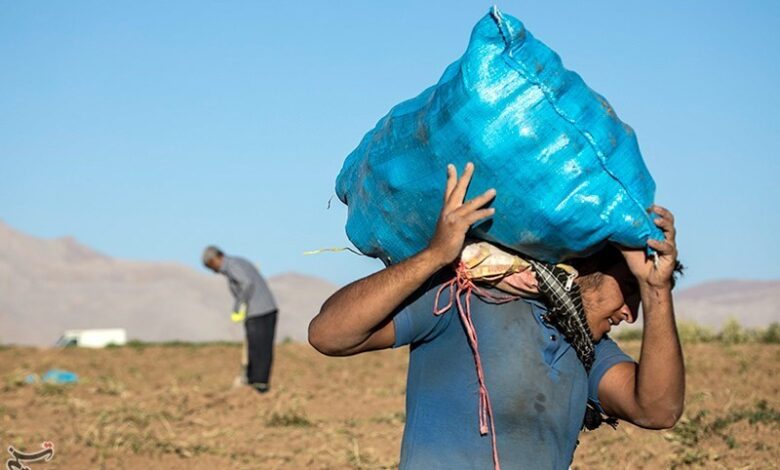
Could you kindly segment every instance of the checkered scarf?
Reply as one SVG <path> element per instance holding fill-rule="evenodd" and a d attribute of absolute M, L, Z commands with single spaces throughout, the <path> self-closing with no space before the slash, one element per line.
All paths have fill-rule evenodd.
<path fill-rule="evenodd" d="M 561 268 L 554 265 L 531 260 L 538 284 L 540 292 L 548 302 L 548 311 L 547 320 L 556 327 L 572 346 L 587 372 L 591 369 L 595 355 L 594 347 L 590 329 L 586 320 L 579 286 L 573 282 L 573 276 Z"/>

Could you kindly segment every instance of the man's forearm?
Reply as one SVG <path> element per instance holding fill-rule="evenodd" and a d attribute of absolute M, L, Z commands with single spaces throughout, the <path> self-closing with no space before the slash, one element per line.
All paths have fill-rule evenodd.
<path fill-rule="evenodd" d="M 641 287 L 642 304 L 644 315 L 644 324 L 640 363 L 637 371 L 635 392 L 636 402 L 643 412 L 643 418 L 650 421 L 646 423 L 636 422 L 647 427 L 671 427 L 681 415 L 683 408 L 685 388 L 685 381 L 683 357 L 675 322 L 671 288 L 662 288 L 645 285 Z"/>
<path fill-rule="evenodd" d="M 389 316 L 400 304 L 417 290 L 423 283 L 444 266 L 440 257 L 435 256 L 431 250 L 424 250 L 416 255 L 396 265 L 391 266 L 374 274 L 345 286 L 327 300 L 319 313 L 311 322 L 309 328 L 309 340 L 312 345 L 323 353 L 335 355 L 358 352 L 361 345 L 366 342 L 373 332 L 390 320 Z"/>
<path fill-rule="evenodd" d="M 248 305 L 254 291 L 254 284 L 246 272 L 238 269 L 233 273 L 234 277 L 234 281 L 239 285 L 239 290 L 236 299 L 236 305 L 244 304 Z"/>
<path fill-rule="evenodd" d="M 249 306 L 249 302 L 254 292 L 254 289 L 252 285 L 243 286 L 237 297 L 236 302 L 237 307 L 240 308 L 241 305 Z"/>

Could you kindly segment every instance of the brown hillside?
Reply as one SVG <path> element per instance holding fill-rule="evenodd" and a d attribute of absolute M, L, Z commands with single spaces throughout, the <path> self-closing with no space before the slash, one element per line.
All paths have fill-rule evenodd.
<path fill-rule="evenodd" d="M 148 341 L 184 340 L 188 341 L 238 340 L 243 336 L 242 328 L 230 322 L 228 315 L 232 302 L 224 277 L 173 263 L 139 262 L 114 259 L 86 247 L 71 238 L 45 240 L 23 234 L 0 222 L 0 340 L 5 343 L 36 345 L 52 345 L 64 329 L 123 327 L 127 329 L 128 337 Z M 270 278 L 269 283 L 280 306 L 278 339 L 305 340 L 307 323 L 337 286 L 317 278 L 291 273 Z"/>

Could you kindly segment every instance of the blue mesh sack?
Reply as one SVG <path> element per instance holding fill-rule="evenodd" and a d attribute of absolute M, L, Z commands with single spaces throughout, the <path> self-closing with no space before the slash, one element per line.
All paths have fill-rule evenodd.
<path fill-rule="evenodd" d="M 531 35 L 517 18 L 501 14 L 495 7 L 474 27 L 466 53 L 447 68 L 438 83 L 412 99 L 398 104 L 370 130 L 346 160 L 336 182 L 336 194 L 348 207 L 347 236 L 361 252 L 392 265 L 424 249 L 432 236 L 443 201 L 447 163 L 453 163 L 461 170 L 467 161 L 474 162 L 476 170 L 466 198 L 470 198 L 492 187 L 497 189 L 494 218 L 472 227 L 471 236 L 496 243 L 546 262 L 557 262 L 591 253 L 609 241 L 632 247 L 644 247 L 648 238 L 663 239 L 646 210 L 653 203 L 655 184 L 643 161 L 633 130 L 621 121 L 604 98 L 589 88 L 577 74 L 564 68 L 558 55 Z"/>

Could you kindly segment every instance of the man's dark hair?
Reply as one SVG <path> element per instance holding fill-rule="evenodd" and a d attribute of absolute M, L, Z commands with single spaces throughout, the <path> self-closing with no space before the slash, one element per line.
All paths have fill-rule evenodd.
<path fill-rule="evenodd" d="M 569 262 L 579 273 L 578 281 L 582 288 L 586 290 L 599 285 L 603 277 L 603 274 L 613 269 L 621 264 L 625 264 L 625 260 L 622 254 L 618 248 L 612 244 L 608 244 L 596 253 L 587 257 L 570 260 Z M 684 274 L 685 267 L 678 259 L 675 264 L 674 273 L 672 280 L 672 288 L 674 288 L 677 278 Z"/>
<path fill-rule="evenodd" d="M 224 256 L 224 254 L 217 246 L 211 245 L 204 249 L 202 256 L 202 261 L 204 265 L 208 265 L 208 262 L 212 259 L 216 258 L 220 258 Z"/>

